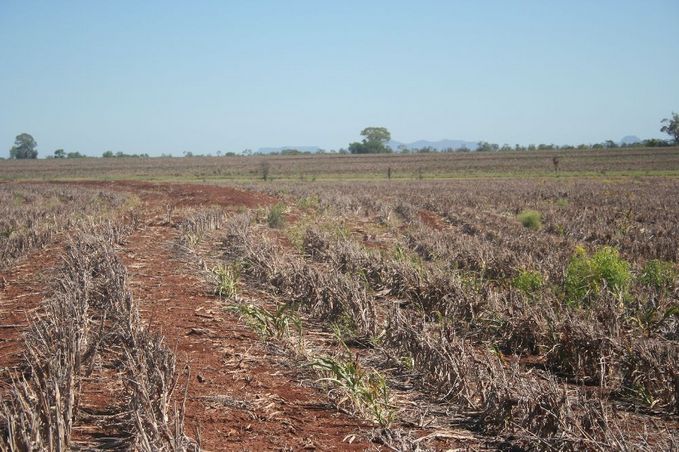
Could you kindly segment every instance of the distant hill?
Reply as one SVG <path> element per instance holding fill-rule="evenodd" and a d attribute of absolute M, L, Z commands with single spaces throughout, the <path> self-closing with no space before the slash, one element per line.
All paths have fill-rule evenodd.
<path fill-rule="evenodd" d="M 465 147 L 470 150 L 475 150 L 479 146 L 477 142 L 468 141 L 453 139 L 441 139 L 443 140 L 436 141 L 420 140 L 409 143 L 404 143 L 392 140 L 388 144 L 395 152 L 402 146 L 408 149 L 419 149 L 428 147 L 440 151 L 452 148 L 453 149 L 457 149 Z"/>
<path fill-rule="evenodd" d="M 407 143 L 391 140 L 387 144 L 395 153 L 404 148 L 411 150 L 415 149 L 430 148 L 440 152 L 449 149 L 455 149 L 466 148 L 474 152 L 478 147 L 478 142 L 455 139 L 443 139 L 438 141 L 420 140 Z M 279 153 L 284 150 L 289 150 L 293 149 L 302 152 L 309 152 L 314 153 L 322 149 L 318 146 L 282 146 L 278 147 L 261 147 L 256 152 L 262 154 Z M 642 142 L 643 140 L 634 135 L 628 135 L 623 137 L 619 141 L 619 145 L 628 145 Z"/>
<path fill-rule="evenodd" d="M 470 150 L 475 150 L 478 146 L 477 142 L 459 140 L 443 139 L 438 141 L 420 140 L 409 143 L 405 143 L 392 140 L 387 143 L 396 153 L 402 146 L 408 149 L 420 149 L 429 147 L 437 151 L 441 151 L 452 148 L 457 149 L 465 147 Z M 318 146 L 281 146 L 277 147 L 261 147 L 255 153 L 263 154 L 278 153 L 284 150 L 289 150 L 293 149 L 302 152 L 316 152 L 322 149 Z"/>
<path fill-rule="evenodd" d="M 626 145 L 631 144 L 639 143 L 643 141 L 638 137 L 633 135 L 629 135 L 624 137 L 620 140 L 620 144 Z"/>
<path fill-rule="evenodd" d="M 264 154 L 268 154 L 273 153 L 280 152 L 284 150 L 297 150 L 301 152 L 316 152 L 322 148 L 315 146 L 282 146 L 280 147 L 263 147 L 258 149 L 256 153 Z"/>

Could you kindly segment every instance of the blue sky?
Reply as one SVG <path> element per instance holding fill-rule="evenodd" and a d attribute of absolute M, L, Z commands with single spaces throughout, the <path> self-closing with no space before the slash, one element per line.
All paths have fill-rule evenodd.
<path fill-rule="evenodd" d="M 99 156 L 105 150 L 132 152 L 203 153 L 285 145 L 314 145 L 336 149 L 358 139 L 363 126 L 386 126 L 398 141 L 450 138 L 514 144 L 599 142 L 632 134 L 644 137 L 660 136 L 660 120 L 679 108 L 679 1 L 452 1 L 298 1 L 294 0 L 189 2 L 0 1 L 0 156 L 6 155 L 17 133 L 28 132 L 36 138 L 42 157 L 58 148 Z"/>

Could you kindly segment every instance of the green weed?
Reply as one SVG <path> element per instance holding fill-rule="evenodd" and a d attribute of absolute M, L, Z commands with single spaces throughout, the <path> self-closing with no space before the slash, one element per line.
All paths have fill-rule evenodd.
<path fill-rule="evenodd" d="M 300 198 L 297 203 L 300 208 L 305 209 L 311 209 L 315 210 L 319 208 L 320 204 L 320 198 L 316 195 L 310 195 Z"/>
<path fill-rule="evenodd" d="M 512 280 L 512 286 L 522 291 L 527 294 L 533 294 L 539 291 L 542 287 L 544 283 L 542 275 L 538 272 L 535 271 L 523 270 Z"/>
<path fill-rule="evenodd" d="M 649 260 L 645 265 L 639 278 L 640 283 L 654 288 L 659 291 L 667 290 L 671 290 L 674 286 L 677 275 L 677 270 L 675 264 L 671 262 L 654 259 L 655 260 Z"/>
<path fill-rule="evenodd" d="M 602 247 L 590 257 L 584 248 L 578 247 L 575 254 L 571 259 L 566 270 L 565 287 L 566 298 L 568 303 L 577 304 L 591 302 L 600 294 L 601 290 L 605 288 L 613 294 L 620 297 L 624 296 L 631 281 L 630 264 L 621 258 L 618 251 L 611 247 Z"/>
<path fill-rule="evenodd" d="M 556 224 L 555 227 L 556 232 L 559 236 L 564 237 L 566 234 L 566 230 L 564 226 L 560 224 Z"/>
<path fill-rule="evenodd" d="M 401 356 L 399 361 L 402 366 L 409 371 L 413 371 L 415 368 L 415 362 L 413 357 L 409 355 L 405 356 Z"/>
<path fill-rule="evenodd" d="M 311 363 L 312 368 L 321 373 L 329 376 L 320 380 L 332 383 L 342 389 L 346 396 L 339 401 L 340 405 L 347 400 L 350 400 L 354 407 L 359 411 L 370 416 L 374 421 L 385 427 L 389 426 L 394 420 L 395 413 L 391 407 L 389 387 L 383 375 L 376 371 L 367 372 L 360 364 L 357 359 L 349 360 L 331 357 L 321 357 Z"/>
<path fill-rule="evenodd" d="M 275 338 L 280 339 L 291 335 L 292 327 L 296 330 L 301 338 L 302 334 L 302 323 L 300 318 L 290 310 L 289 305 L 281 305 L 277 310 L 272 313 L 265 309 L 251 304 L 244 304 L 230 307 L 231 310 L 239 314 L 254 331 L 261 337 L 265 339 L 270 338 Z"/>
<path fill-rule="evenodd" d="M 284 225 L 284 217 L 285 205 L 281 203 L 277 203 L 277 204 L 270 208 L 267 215 L 267 224 L 272 228 L 282 228 Z"/>
<path fill-rule="evenodd" d="M 540 212 L 533 210 L 524 210 L 516 217 L 521 223 L 525 227 L 534 230 L 539 230 L 542 226 L 541 220 L 541 216 Z"/>
<path fill-rule="evenodd" d="M 219 296 L 225 298 L 233 298 L 237 293 L 237 285 L 240 274 L 240 266 L 236 265 L 229 265 L 219 264 L 212 269 L 212 273 L 216 278 L 217 282 L 215 292 Z"/>
<path fill-rule="evenodd" d="M 343 312 L 335 322 L 331 323 L 330 328 L 337 341 L 344 346 L 344 348 L 348 351 L 345 341 L 353 339 L 356 335 L 356 325 L 352 316 L 345 312 Z"/>
<path fill-rule="evenodd" d="M 408 254 L 404 248 L 398 243 L 397 243 L 394 248 L 393 253 L 393 258 L 398 261 L 404 262 L 409 260 L 409 258 Z"/>

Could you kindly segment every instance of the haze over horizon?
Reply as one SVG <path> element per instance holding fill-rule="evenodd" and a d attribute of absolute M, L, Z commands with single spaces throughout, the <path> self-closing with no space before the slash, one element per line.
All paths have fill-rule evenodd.
<path fill-rule="evenodd" d="M 385 126 L 396 141 L 454 139 L 514 144 L 546 143 L 563 144 L 593 143 L 635 135 L 642 138 L 661 137 L 660 120 L 679 110 L 679 2 L 669 0 L 576 2 L 429 1 L 419 2 L 392 1 L 319 3 L 306 0 L 283 2 L 273 0 L 245 2 L 202 2 L 190 6 L 183 2 L 63 2 L 3 1 L 0 7 L 0 156 L 6 157 L 16 135 L 25 131 L 35 137 L 42 158 L 58 148 L 98 156 L 106 150 L 151 154 L 214 153 L 294 144 L 338 149 L 360 139 L 359 131 L 367 126 Z"/>

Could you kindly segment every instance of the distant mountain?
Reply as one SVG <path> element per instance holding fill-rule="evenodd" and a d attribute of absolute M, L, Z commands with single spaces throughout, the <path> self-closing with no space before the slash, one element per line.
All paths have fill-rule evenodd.
<path fill-rule="evenodd" d="M 453 149 L 466 148 L 470 150 L 474 150 L 478 147 L 478 143 L 476 142 L 460 140 L 442 139 L 443 140 L 436 141 L 420 140 L 409 143 L 404 143 L 392 140 L 388 144 L 394 151 L 398 151 L 402 147 L 409 149 L 419 149 L 428 147 L 440 151 L 452 148 Z"/>
<path fill-rule="evenodd" d="M 478 143 L 470 141 L 460 140 L 443 139 L 438 141 L 420 140 L 408 143 L 401 142 L 392 140 L 387 143 L 396 153 L 403 147 L 410 149 L 414 149 L 431 148 L 437 151 L 442 151 L 448 149 L 453 149 L 466 148 L 470 150 L 474 150 L 478 147 Z M 255 153 L 263 154 L 278 153 L 284 150 L 297 150 L 301 152 L 316 152 L 323 148 L 317 146 L 281 146 L 277 147 L 261 147 Z"/>
<path fill-rule="evenodd" d="M 639 143 L 643 141 L 638 137 L 633 135 L 629 135 L 624 137 L 620 140 L 620 144 L 626 145 L 631 144 Z"/>
<path fill-rule="evenodd" d="M 478 141 L 468 141 L 456 139 L 443 139 L 438 141 L 420 140 L 407 143 L 391 140 L 386 144 L 395 152 L 399 152 L 399 150 L 405 148 L 409 150 L 426 148 L 430 148 L 437 151 L 443 151 L 449 149 L 455 149 L 466 148 L 474 152 L 478 147 Z M 284 150 L 297 150 L 301 152 L 309 152 L 314 153 L 322 149 L 318 146 L 281 146 L 279 147 L 263 147 L 258 149 L 256 153 L 262 154 L 279 153 Z M 628 145 L 638 143 L 642 143 L 643 140 L 634 135 L 627 135 L 619 140 L 619 145 Z"/>
<path fill-rule="evenodd" d="M 318 152 L 321 148 L 317 146 L 283 146 L 281 147 L 263 147 L 258 149 L 256 153 L 264 154 L 268 154 L 278 152 L 285 150 L 296 150 L 302 152 Z"/>

